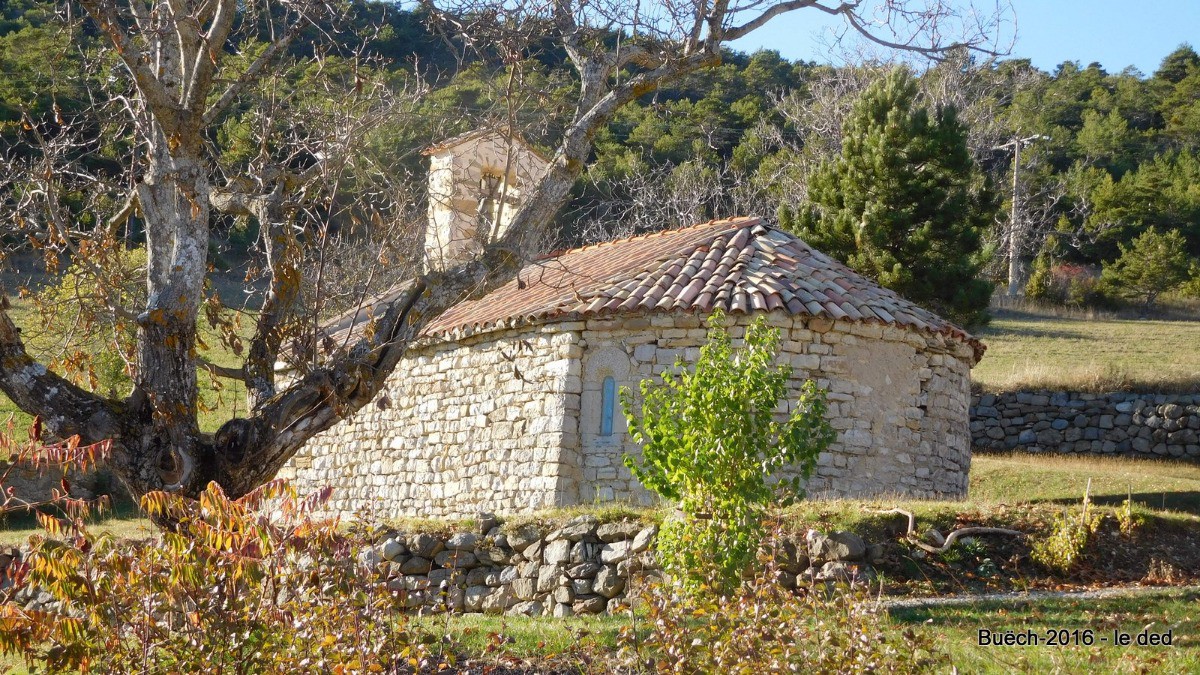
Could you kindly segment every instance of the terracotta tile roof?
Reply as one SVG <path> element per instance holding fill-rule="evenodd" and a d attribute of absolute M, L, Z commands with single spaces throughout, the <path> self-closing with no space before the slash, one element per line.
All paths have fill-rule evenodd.
<path fill-rule="evenodd" d="M 482 298 L 457 304 L 426 327 L 424 337 L 448 337 L 543 321 L 602 316 L 622 312 L 693 312 L 707 314 L 719 307 L 729 313 L 779 309 L 793 314 L 900 326 L 954 337 L 973 346 L 977 361 L 986 347 L 962 329 L 861 276 L 789 233 L 764 225 L 756 217 L 717 221 L 579 248 L 549 255 L 522 268 L 517 278 Z"/>

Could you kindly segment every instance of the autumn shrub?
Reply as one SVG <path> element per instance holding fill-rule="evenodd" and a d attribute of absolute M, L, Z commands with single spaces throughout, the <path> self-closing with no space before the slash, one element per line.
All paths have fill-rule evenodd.
<path fill-rule="evenodd" d="M 948 664 L 948 656 L 939 650 L 930 634 L 892 627 L 884 610 L 867 595 L 822 585 L 791 591 L 780 585 L 772 562 L 764 556 L 759 572 L 727 594 L 678 594 L 665 587 L 653 587 L 640 599 L 639 610 L 619 633 L 617 659 L 627 672 L 675 674 L 724 673 L 728 675 L 811 672 L 816 673 L 905 673 L 930 672 Z"/>
<path fill-rule="evenodd" d="M 431 669 L 453 662 L 453 653 L 429 634 L 414 631 L 402 616 L 403 598 L 387 589 L 386 581 L 367 556 L 360 556 L 358 542 L 338 529 L 334 521 L 316 519 L 311 514 L 328 494 L 300 498 L 282 482 L 274 481 L 237 500 L 228 499 L 214 482 L 196 502 L 164 493 L 149 493 L 141 502 L 146 513 L 173 526 L 156 538 L 128 542 L 87 534 L 61 541 L 62 522 L 43 519 L 51 535 L 33 537 L 25 584 L 54 600 L 35 608 L 8 602 L 0 606 L 0 650 L 54 670 L 77 670 L 95 673 L 341 673 Z"/>
<path fill-rule="evenodd" d="M 656 542 L 659 561 L 667 573 L 689 591 L 732 589 L 753 559 L 762 537 L 762 517 L 780 487 L 768 478 L 787 467 L 795 476 L 784 484 L 798 494 L 801 481 L 811 474 L 818 455 L 835 437 L 825 417 L 825 396 L 811 380 L 792 396 L 789 413 L 778 415 L 780 402 L 789 397 L 790 366 L 775 364 L 781 335 L 759 316 L 746 329 L 743 347 L 735 348 L 719 311 L 709 318 L 709 336 L 692 370 L 677 362 L 675 371 L 663 373 L 661 382 L 642 380 L 640 410 L 628 389 L 622 389 L 621 400 L 633 440 L 642 447 L 642 461 L 626 456 L 625 463 L 644 486 L 678 506 L 683 516 L 665 520 Z"/>
<path fill-rule="evenodd" d="M 1031 549 L 1031 557 L 1033 561 L 1050 570 L 1060 573 L 1068 573 L 1079 564 L 1103 517 L 1091 508 L 1090 498 L 1086 493 L 1080 509 L 1065 510 L 1056 517 L 1051 532 L 1045 537 L 1034 542 Z"/>
<path fill-rule="evenodd" d="M 1028 298 L 1060 305 L 1085 308 L 1115 308 L 1119 303 L 1112 297 L 1110 287 L 1101 280 L 1094 270 L 1083 265 L 1068 263 L 1056 263 L 1046 256 L 1039 256 L 1035 261 L 1025 291 Z"/>
<path fill-rule="evenodd" d="M 65 518 L 72 524 L 81 523 L 90 515 L 101 513 L 110 506 L 107 495 L 83 498 L 78 495 L 69 478 L 74 475 L 91 473 L 111 455 L 112 444 L 108 441 L 92 444 L 82 444 L 77 435 L 60 441 L 43 440 L 41 418 L 35 418 L 24 438 L 19 440 L 11 415 L 0 433 L 0 518 L 21 514 L 53 514 Z M 59 484 L 44 494 L 25 494 L 17 489 L 15 472 L 19 470 L 27 471 L 32 469 L 59 478 Z"/>

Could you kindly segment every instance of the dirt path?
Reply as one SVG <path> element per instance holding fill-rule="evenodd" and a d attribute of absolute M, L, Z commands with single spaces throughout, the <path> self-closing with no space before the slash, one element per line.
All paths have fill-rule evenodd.
<path fill-rule="evenodd" d="M 979 595 L 906 598 L 879 601 L 879 606 L 888 609 L 907 609 L 975 604 L 982 602 L 999 602 L 1020 603 L 1033 602 L 1049 599 L 1103 599 L 1172 593 L 1200 593 L 1200 585 L 1183 586 L 1127 587 L 1104 588 L 1084 591 L 1036 591 L 983 594 Z"/>

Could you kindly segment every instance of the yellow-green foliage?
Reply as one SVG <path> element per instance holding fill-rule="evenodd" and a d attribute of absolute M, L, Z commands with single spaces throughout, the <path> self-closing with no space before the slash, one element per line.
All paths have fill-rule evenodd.
<path fill-rule="evenodd" d="M 1082 560 L 1085 551 L 1100 522 L 1102 517 L 1091 508 L 1090 498 L 1086 495 L 1079 511 L 1065 510 L 1057 516 L 1052 532 L 1043 539 L 1035 541 L 1031 548 L 1031 559 L 1049 569 L 1064 573 L 1069 571 Z"/>
<path fill-rule="evenodd" d="M 640 410 L 636 409 L 628 388 L 620 392 L 632 439 L 642 447 L 642 461 L 626 456 L 625 463 L 642 484 L 664 498 L 678 503 L 684 517 L 666 519 L 656 540 L 661 564 L 670 575 L 691 589 L 714 586 L 728 588 L 735 583 L 752 559 L 761 537 L 761 518 L 776 491 L 767 478 L 784 467 L 792 467 L 800 474 L 790 487 L 798 493 L 800 479 L 809 476 L 821 451 L 833 440 L 835 434 L 825 418 L 825 396 L 811 380 L 793 396 L 791 413 L 781 421 L 774 415 L 780 401 L 789 395 L 790 367 L 776 364 L 780 335 L 759 316 L 746 330 L 743 349 L 734 349 L 722 315 L 719 311 L 709 318 L 709 337 L 692 372 L 677 363 L 676 372 L 663 373 L 662 382 L 642 381 Z"/>

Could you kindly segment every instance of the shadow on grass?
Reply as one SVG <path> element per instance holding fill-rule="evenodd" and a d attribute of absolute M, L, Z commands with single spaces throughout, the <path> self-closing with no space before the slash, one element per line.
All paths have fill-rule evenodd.
<path fill-rule="evenodd" d="M 1101 506 L 1110 506 L 1114 507 L 1122 505 L 1127 497 L 1131 499 L 1133 503 L 1150 509 L 1181 512 L 1200 516 L 1200 491 L 1172 491 L 1170 492 L 1140 492 L 1129 495 L 1094 495 L 1090 498 L 1092 503 Z M 1058 504 L 1066 506 L 1079 505 L 1082 501 L 1077 498 L 1036 499 L 1026 501 L 1031 504 Z"/>

